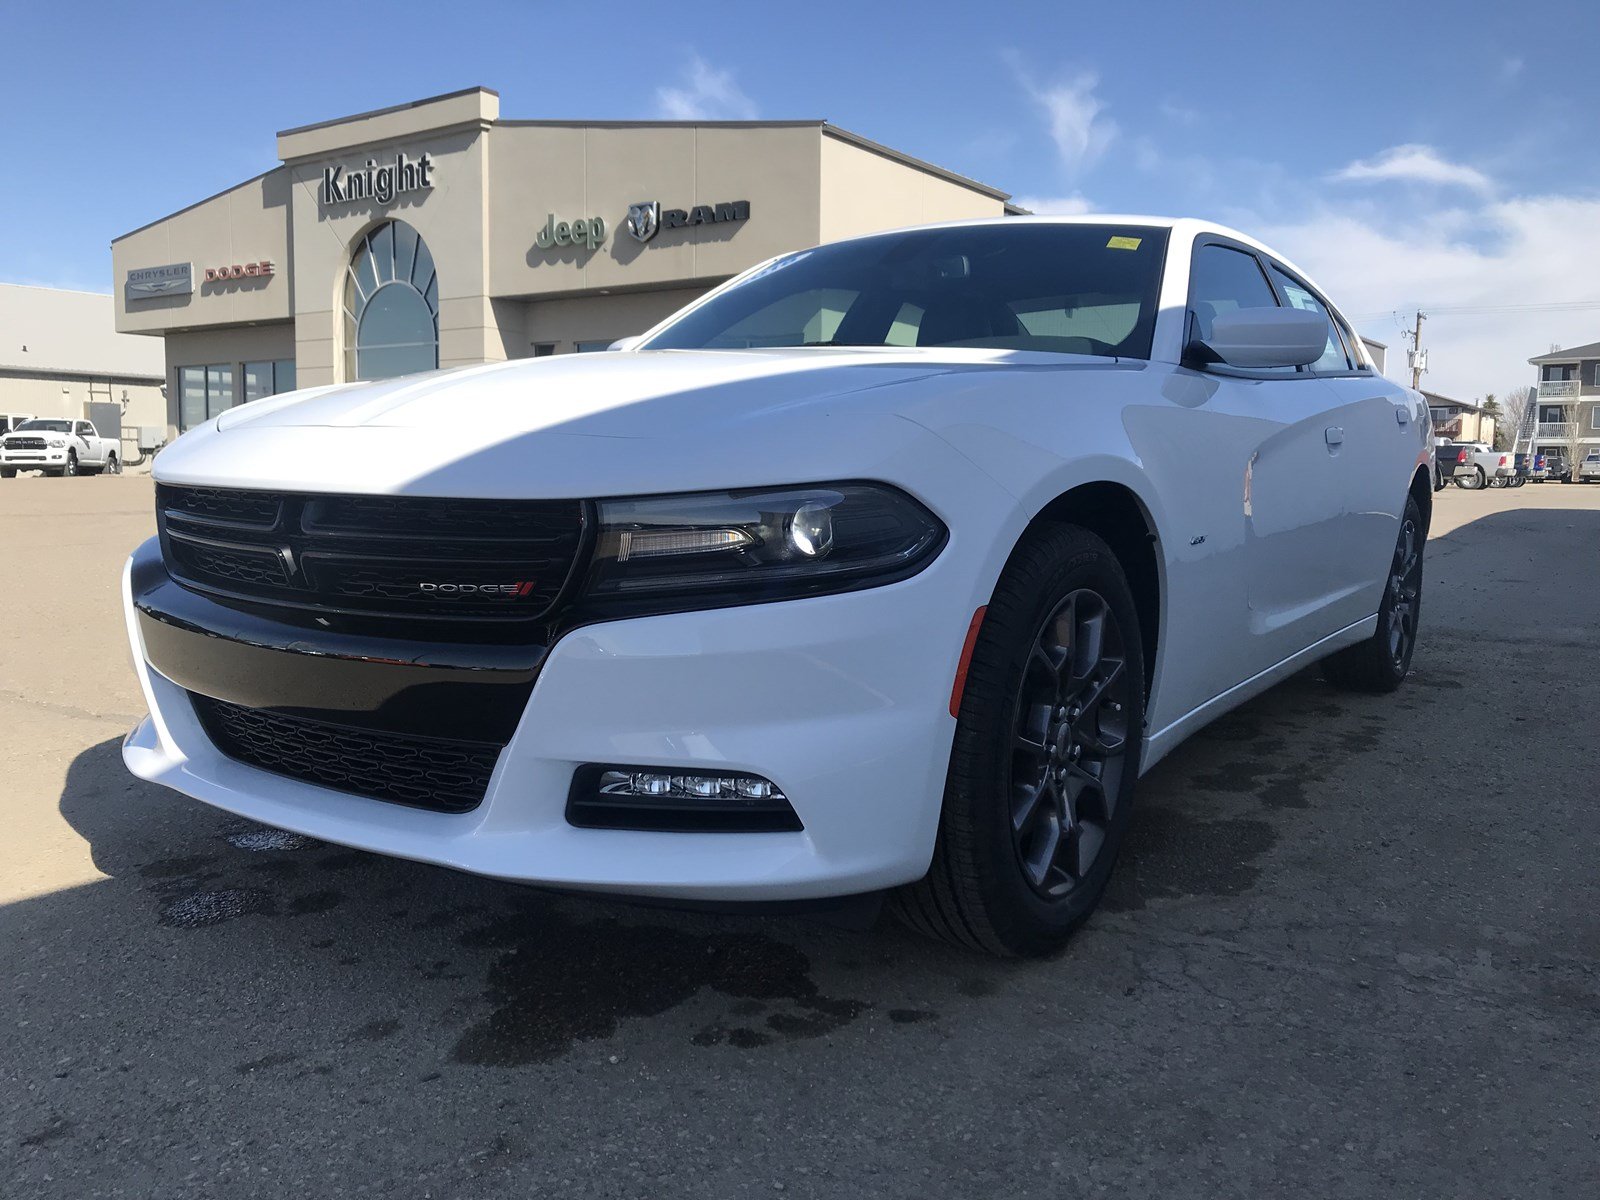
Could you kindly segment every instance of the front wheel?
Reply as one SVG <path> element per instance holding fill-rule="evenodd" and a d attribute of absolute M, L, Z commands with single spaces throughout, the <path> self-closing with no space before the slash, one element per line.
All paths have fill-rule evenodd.
<path fill-rule="evenodd" d="M 0 479 L 10 479 L 15 477 L 17 472 L 15 468 L 0 468 Z"/>
<path fill-rule="evenodd" d="M 1409 673 L 1419 625 L 1424 541 L 1422 518 L 1415 499 L 1408 496 L 1378 615 L 1377 628 L 1372 637 L 1337 652 L 1323 661 L 1323 675 L 1330 683 L 1351 690 L 1385 694 L 1397 689 Z"/>
<path fill-rule="evenodd" d="M 75 476 L 79 473 L 77 457 L 74 451 L 69 450 L 66 463 L 60 472 L 60 477 L 68 477 Z"/>
<path fill-rule="evenodd" d="M 1137 610 L 1121 564 L 1103 540 L 1078 526 L 1061 525 L 1033 533 L 1014 552 L 986 610 L 971 658 L 961 701 L 932 864 L 925 878 L 896 892 L 892 905 L 903 921 L 923 933 L 998 955 L 1035 955 L 1057 949 L 1091 913 L 1105 888 L 1128 827 L 1142 743 L 1144 667 Z"/>

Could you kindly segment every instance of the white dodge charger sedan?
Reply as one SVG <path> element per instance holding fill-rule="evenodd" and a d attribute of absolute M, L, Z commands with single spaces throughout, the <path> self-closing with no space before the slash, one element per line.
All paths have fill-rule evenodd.
<path fill-rule="evenodd" d="M 1037 954 L 1058 945 L 1096 904 L 1126 834 L 1138 775 L 1209 720 L 1318 659 L 1332 683 L 1381 693 L 1401 684 L 1415 644 L 1431 491 L 1429 414 L 1419 395 L 1381 377 L 1348 324 L 1301 271 L 1247 236 L 1195 220 L 1089 217 L 996 219 L 883 233 L 789 254 L 746 272 L 614 353 L 526 360 L 292 393 L 232 410 L 181 438 L 156 461 L 158 535 L 134 553 L 123 576 L 128 630 L 150 715 L 127 738 L 123 758 L 136 775 L 265 823 L 366 850 L 552 887 L 704 901 L 806 900 L 882 892 L 913 926 L 995 954 Z"/>

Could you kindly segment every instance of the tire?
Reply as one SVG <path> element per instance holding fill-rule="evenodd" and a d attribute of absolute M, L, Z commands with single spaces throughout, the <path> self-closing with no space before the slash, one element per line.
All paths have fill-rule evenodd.
<path fill-rule="evenodd" d="M 120 459 L 115 453 L 111 453 L 107 458 L 99 473 L 114 476 L 122 474 L 122 467 Z"/>
<path fill-rule="evenodd" d="M 1330 684 L 1349 690 L 1380 694 L 1394 692 L 1407 677 L 1415 648 L 1420 614 L 1425 542 L 1420 511 L 1414 498 L 1408 497 L 1379 612 L 1377 629 L 1371 638 L 1337 652 L 1322 662 L 1323 675 Z"/>
<path fill-rule="evenodd" d="M 1508 481 L 1508 486 L 1514 488 L 1519 488 L 1523 486 L 1528 482 L 1526 478 L 1521 476 L 1517 476 Z"/>
<path fill-rule="evenodd" d="M 17 472 L 15 468 L 0 468 L 0 478 L 7 479 L 15 478 Z"/>
<path fill-rule="evenodd" d="M 1129 823 L 1142 743 L 1145 668 L 1137 610 L 1122 567 L 1103 540 L 1077 526 L 1056 525 L 1033 532 L 1015 549 L 987 608 L 966 675 L 931 867 L 924 878 L 893 893 L 890 907 L 910 928 L 966 947 L 1001 956 L 1038 955 L 1058 949 L 1092 912 L 1106 886 Z"/>
<path fill-rule="evenodd" d="M 1474 467 L 1471 473 L 1465 476 L 1456 475 L 1455 480 L 1457 485 L 1465 490 L 1478 490 L 1486 486 L 1486 477 L 1482 467 Z"/>
<path fill-rule="evenodd" d="M 78 463 L 75 451 L 69 450 L 66 464 L 60 471 L 60 477 L 67 477 L 76 476 L 79 472 Z"/>

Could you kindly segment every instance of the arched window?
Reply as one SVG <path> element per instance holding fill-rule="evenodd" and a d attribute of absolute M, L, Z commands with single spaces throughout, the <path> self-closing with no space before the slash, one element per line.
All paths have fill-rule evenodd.
<path fill-rule="evenodd" d="M 348 266 L 344 300 L 345 318 L 346 374 L 351 381 L 381 379 L 435 369 L 438 365 L 438 287 L 433 259 L 424 241 L 410 225 L 393 219 L 372 229 L 357 245 Z"/>

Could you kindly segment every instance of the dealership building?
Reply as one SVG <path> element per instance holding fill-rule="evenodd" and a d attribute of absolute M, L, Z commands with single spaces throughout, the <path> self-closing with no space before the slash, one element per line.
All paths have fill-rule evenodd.
<path fill-rule="evenodd" d="M 820 121 L 597 122 L 501 120 L 497 93 L 478 88 L 278 133 L 280 166 L 114 240 L 116 329 L 165 339 L 168 426 L 178 433 L 233 405 L 292 388 L 399 375 L 419 370 L 597 349 L 649 327 L 705 290 L 776 254 L 878 229 L 1015 212 L 1004 193 Z"/>

